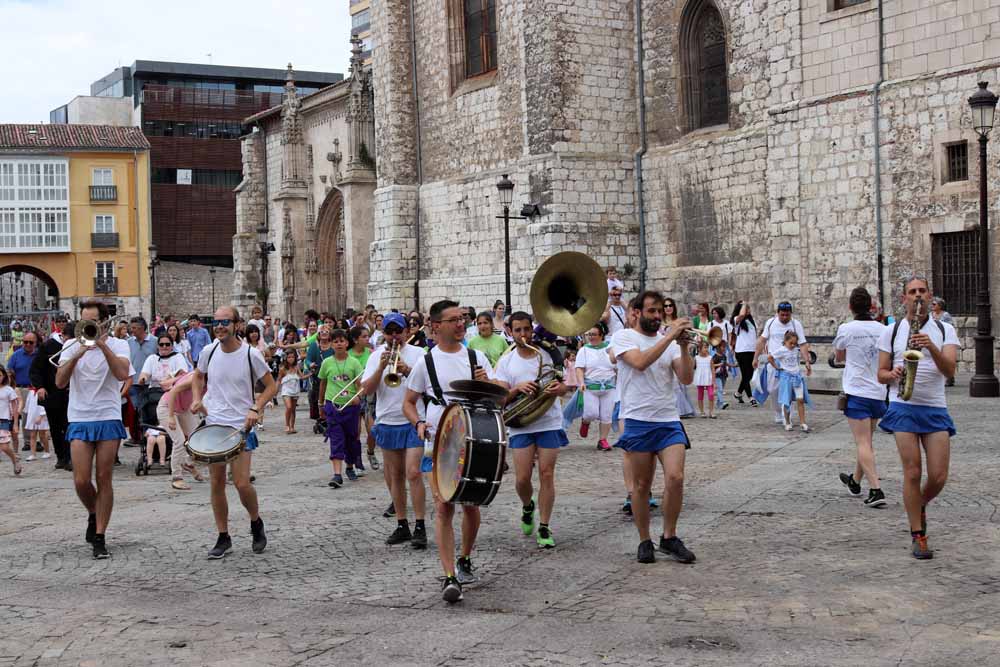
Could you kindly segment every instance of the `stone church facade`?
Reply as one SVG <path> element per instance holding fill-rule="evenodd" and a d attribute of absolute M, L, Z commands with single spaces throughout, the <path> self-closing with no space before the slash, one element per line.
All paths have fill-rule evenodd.
<path fill-rule="evenodd" d="M 371 71 L 361 64 L 361 44 L 355 39 L 349 78 L 302 98 L 298 97 L 290 64 L 282 104 L 244 120 L 254 130 L 243 138 L 243 180 L 237 189 L 237 233 L 234 237 L 233 303 L 246 310 L 254 303 L 266 303 L 270 314 L 298 322 L 307 307 L 337 313 L 366 303 L 369 275 L 369 248 L 373 240 L 373 194 L 375 187 L 374 112 Z M 267 256 L 267 274 L 263 274 L 258 231 L 262 230 L 274 250 Z"/>
<path fill-rule="evenodd" d="M 981 79 L 997 87 L 1000 61 L 1000 0 L 602 0 L 510 0 L 399 2 L 373 1 L 373 62 L 378 166 L 368 299 L 381 308 L 418 301 L 423 308 L 444 295 L 484 308 L 503 291 L 504 251 L 496 182 L 507 173 L 516 185 L 513 214 L 525 203 L 538 204 L 538 215 L 510 222 L 514 306 L 523 307 L 533 271 L 548 255 L 578 249 L 625 272 L 632 290 L 645 282 L 684 303 L 750 301 L 760 317 L 787 298 L 811 332 L 830 335 L 847 315 L 846 298 L 853 286 L 864 285 L 898 311 L 899 279 L 914 273 L 929 275 L 957 315 L 974 315 L 978 210 L 978 144 L 967 101 Z M 989 160 L 990 191 L 1000 193 L 997 160 Z M 993 260 L 993 295 L 998 295 L 997 262 Z"/>

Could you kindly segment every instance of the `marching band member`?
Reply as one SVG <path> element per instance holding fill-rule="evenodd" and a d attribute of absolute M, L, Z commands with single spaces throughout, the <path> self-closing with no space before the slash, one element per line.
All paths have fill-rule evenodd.
<path fill-rule="evenodd" d="M 932 297 L 928 281 L 922 277 L 913 277 L 904 284 L 905 317 L 883 331 L 879 341 L 879 383 L 891 385 L 889 407 L 879 425 L 883 430 L 894 434 L 903 469 L 903 498 L 910 526 L 913 558 L 930 559 L 934 555 L 927 542 L 926 507 L 943 489 L 948 474 L 950 455 L 950 437 L 957 432 L 947 409 L 944 389 L 947 378 L 954 376 L 959 342 L 953 325 L 926 316 L 926 306 Z M 912 394 L 907 402 L 899 398 L 899 383 L 904 373 L 903 353 L 909 349 L 923 350 L 923 357 L 917 364 Z M 911 332 L 910 324 L 918 299 L 925 304 L 925 319 L 919 331 Z M 921 445 L 926 459 L 927 480 L 921 489 L 922 465 Z"/>
<path fill-rule="evenodd" d="M 277 385 L 263 356 L 257 348 L 250 346 L 235 335 L 240 322 L 238 310 L 232 306 L 223 306 L 216 309 L 212 323 L 216 341 L 202 349 L 192 384 L 191 413 L 205 412 L 207 425 L 221 425 L 243 430 L 246 435 L 245 450 L 229 462 L 233 483 L 251 520 L 252 553 L 262 553 L 267 545 L 263 522 L 259 515 L 258 500 L 251 478 L 252 453 L 259 446 L 254 428 L 260 420 L 265 407 L 276 394 Z M 217 542 L 208 554 L 208 559 L 221 559 L 232 551 L 232 542 L 228 530 L 228 504 L 226 496 L 226 463 L 210 465 L 212 507 L 218 534 Z M 260 380 L 265 390 L 255 395 L 254 387 Z"/>
<path fill-rule="evenodd" d="M 333 476 L 328 484 L 332 489 L 343 486 L 341 467 L 346 463 L 345 473 L 350 481 L 355 481 L 359 478 L 355 467 L 362 465 L 359 435 L 361 410 L 360 391 L 360 381 L 364 368 L 358 359 L 349 354 L 350 339 L 348 332 L 342 329 L 332 331 L 334 355 L 324 360 L 317 375 L 320 381 L 320 395 L 324 397 L 323 413 L 327 421 L 326 439 L 329 443 Z"/>
<path fill-rule="evenodd" d="M 390 369 L 390 364 L 397 351 L 399 356 L 394 371 L 400 379 L 408 377 L 424 354 L 421 349 L 408 344 L 409 330 L 403 315 L 392 312 L 383 317 L 383 342 L 369 358 L 362 377 L 362 386 L 366 394 L 375 394 L 375 424 L 372 431 L 376 444 L 382 449 L 386 484 L 391 495 L 398 525 L 385 542 L 392 545 L 409 541 L 414 548 L 425 549 L 427 545 L 425 521 L 425 491 L 421 470 L 424 443 L 418 436 L 416 430 L 402 411 L 407 388 L 402 384 L 391 388 L 384 380 Z M 414 528 L 411 534 L 407 518 L 406 486 L 408 482 L 415 519 Z M 417 406 L 418 413 L 423 412 L 422 404 Z"/>
<path fill-rule="evenodd" d="M 418 437 L 422 440 L 433 438 L 448 401 L 451 382 L 461 379 L 474 379 L 485 381 L 493 379 L 493 370 L 484 354 L 461 346 L 465 335 L 465 316 L 455 301 L 443 300 L 432 305 L 430 313 L 432 323 L 437 327 L 436 345 L 417 362 L 410 375 L 403 407 L 404 414 L 412 425 L 416 427 Z M 462 539 L 460 557 L 454 562 L 455 542 L 453 525 L 455 505 L 444 502 L 437 494 L 437 489 L 433 488 L 436 512 L 435 524 L 439 558 L 445 574 L 442 590 L 443 599 L 451 604 L 462 600 L 462 585 L 475 581 L 472 571 L 471 554 L 481 521 L 480 507 L 463 504 Z M 430 397 L 425 420 L 420 415 L 416 403 L 426 395 Z"/>
<path fill-rule="evenodd" d="M 522 503 L 521 530 L 528 537 L 534 532 L 535 502 L 533 498 L 532 476 L 536 455 L 538 460 L 539 488 L 538 502 L 539 520 L 537 543 L 540 548 L 554 548 L 555 544 L 549 525 L 555 498 L 554 474 L 559 450 L 570 442 L 562 426 L 562 413 L 559 402 L 555 401 L 543 415 L 529 424 L 521 427 L 508 426 L 508 447 L 512 450 L 516 477 L 516 491 Z M 532 350 L 528 343 L 533 333 L 531 315 L 518 310 L 508 320 L 517 345 L 512 352 L 504 355 L 497 364 L 496 375 L 499 384 L 508 390 L 507 405 L 522 396 L 533 396 L 544 390 L 538 383 L 539 365 L 553 367 L 553 359 L 545 349 Z M 557 379 L 544 386 L 545 395 L 559 397 L 569 392 L 570 388 Z"/>
<path fill-rule="evenodd" d="M 654 546 L 650 538 L 648 501 L 657 460 L 663 465 L 667 477 L 663 502 L 663 531 L 659 546 L 662 552 L 682 563 L 694 563 L 695 557 L 676 534 L 676 524 L 682 507 L 685 457 L 690 444 L 677 411 L 675 383 L 688 384 L 693 380 L 694 358 L 677 341 L 691 325 L 686 318 L 675 318 L 666 336 L 659 333 L 664 314 L 664 296 L 658 292 L 646 290 L 636 298 L 641 306 L 639 329 L 624 330 L 615 336 L 613 350 L 620 363 L 618 377 L 625 428 L 616 446 L 625 450 L 625 464 L 630 470 L 632 478 L 632 505 L 635 523 L 640 537 L 637 558 L 640 563 L 655 563 Z"/>
<path fill-rule="evenodd" d="M 113 508 L 112 474 L 119 443 L 127 435 L 121 420 L 121 385 L 135 372 L 130 363 L 130 351 L 127 342 L 101 333 L 94 346 L 86 346 L 74 338 L 64 344 L 55 384 L 61 389 L 69 387 L 67 439 L 70 445 L 76 494 L 89 513 L 85 540 L 92 545 L 94 559 L 110 558 L 105 542 L 105 534 Z M 81 305 L 80 319 L 104 323 L 108 317 L 107 305 L 91 300 Z M 96 487 L 91 481 L 91 471 L 95 470 Z"/>

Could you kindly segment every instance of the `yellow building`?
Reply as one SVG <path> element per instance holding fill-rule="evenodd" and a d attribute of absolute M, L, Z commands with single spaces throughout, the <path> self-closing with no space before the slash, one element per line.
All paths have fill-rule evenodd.
<path fill-rule="evenodd" d="M 371 28 L 371 0 L 348 0 L 349 4 L 352 26 L 351 34 L 358 37 L 362 42 L 362 56 L 364 65 L 370 66 L 372 58 L 373 36 Z"/>
<path fill-rule="evenodd" d="M 117 315 L 138 315 L 147 311 L 149 292 L 150 201 L 149 145 L 139 128 L 83 125 L 0 125 L 0 273 L 17 272 L 32 274 L 48 284 L 50 303 L 74 316 L 78 302 L 95 298 L 108 304 Z"/>

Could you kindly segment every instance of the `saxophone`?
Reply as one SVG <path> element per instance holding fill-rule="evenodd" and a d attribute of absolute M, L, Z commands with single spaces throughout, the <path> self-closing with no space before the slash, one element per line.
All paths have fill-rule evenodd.
<path fill-rule="evenodd" d="M 902 401 L 909 401 L 912 396 L 918 364 L 925 356 L 911 344 L 913 336 L 918 333 L 926 321 L 924 300 L 919 298 L 914 303 L 913 315 L 909 318 L 909 331 L 906 349 L 903 354 L 904 368 L 899 388 L 898 395 Z"/>

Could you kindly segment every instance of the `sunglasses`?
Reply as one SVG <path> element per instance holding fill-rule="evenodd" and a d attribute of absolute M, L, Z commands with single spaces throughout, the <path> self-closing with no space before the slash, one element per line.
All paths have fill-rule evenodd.
<path fill-rule="evenodd" d="M 159 343 L 158 346 L 161 347 L 171 347 L 174 345 L 171 343 Z"/>
<path fill-rule="evenodd" d="M 233 319 L 213 319 L 212 322 L 213 327 L 228 327 L 233 323 Z"/>

